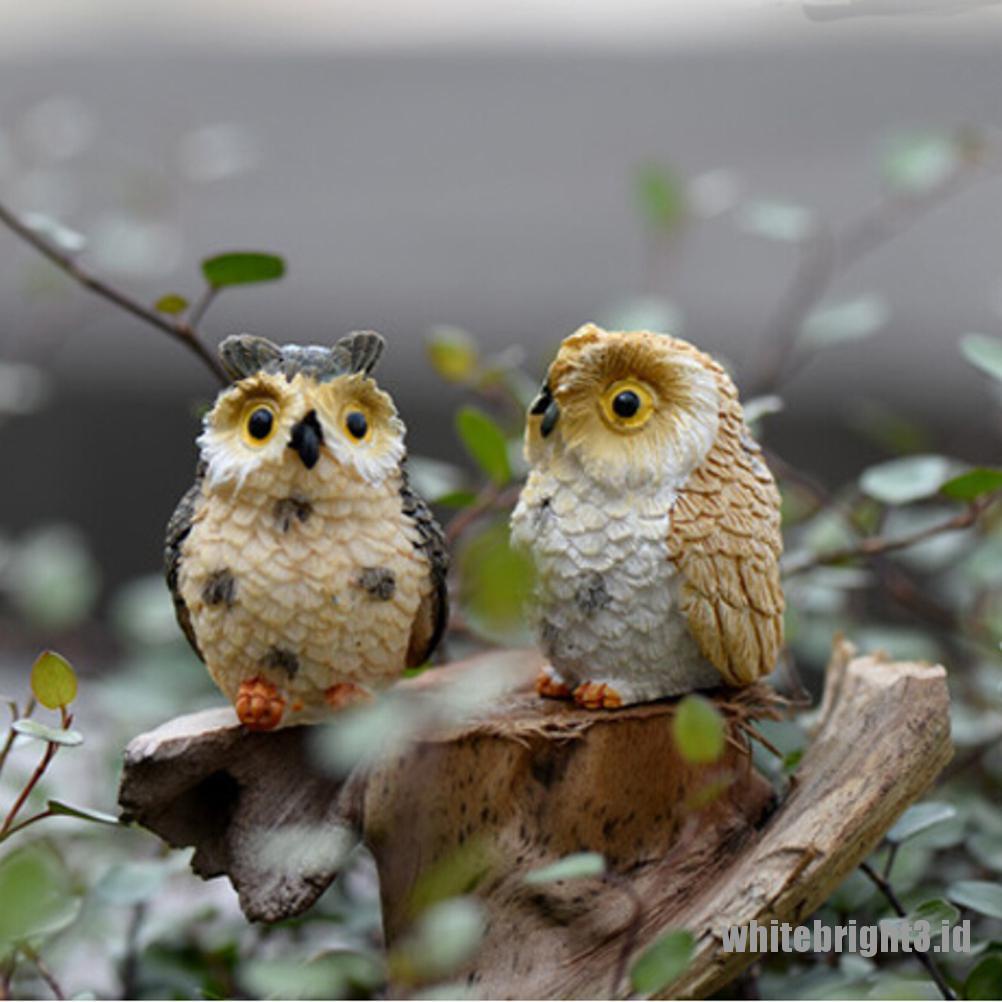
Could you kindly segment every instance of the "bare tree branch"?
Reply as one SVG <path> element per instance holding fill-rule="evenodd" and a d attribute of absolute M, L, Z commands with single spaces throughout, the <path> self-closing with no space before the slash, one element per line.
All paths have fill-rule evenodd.
<path fill-rule="evenodd" d="M 23 222 L 15 213 L 0 203 L 0 222 L 32 246 L 51 262 L 84 287 L 172 337 L 188 348 L 211 370 L 221 384 L 225 385 L 228 380 L 219 362 L 199 339 L 195 326 L 204 314 L 212 296 L 203 297 L 195 318 L 190 322 L 173 320 L 92 274 L 77 262 L 74 257 L 61 251 L 49 241 Z"/>
<path fill-rule="evenodd" d="M 823 566 L 841 563 L 853 559 L 883 555 L 905 549 L 947 532 L 965 529 L 975 525 L 979 517 L 994 500 L 995 496 L 991 495 L 971 503 L 963 511 L 931 526 L 892 538 L 877 536 L 863 538 L 856 544 L 807 557 L 799 561 L 787 563 L 783 570 L 784 577 L 790 577 Z"/>

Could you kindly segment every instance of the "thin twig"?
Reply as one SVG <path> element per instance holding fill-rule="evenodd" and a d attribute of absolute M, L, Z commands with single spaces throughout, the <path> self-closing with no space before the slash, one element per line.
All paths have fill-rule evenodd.
<path fill-rule="evenodd" d="M 17 736 L 17 732 L 11 726 L 3 745 L 0 749 L 0 773 L 1 773 Z M 16 703 L 12 702 L 8 703 L 12 716 L 12 724 L 19 719 L 26 719 L 30 717 L 36 705 L 34 697 L 31 697 L 28 702 L 23 713 L 20 712 Z"/>
<path fill-rule="evenodd" d="M 32 963 L 57 999 L 62 1000 L 66 998 L 64 991 L 55 977 L 42 960 L 39 954 L 28 943 L 21 943 L 18 948 Z"/>
<path fill-rule="evenodd" d="M 490 484 L 484 488 L 472 504 L 455 515 L 446 526 L 445 531 L 446 542 L 451 545 L 468 527 L 480 518 L 491 511 L 502 510 L 515 502 L 521 490 L 521 483 L 517 483 L 501 491 L 495 484 Z"/>
<path fill-rule="evenodd" d="M 224 386 L 228 380 L 219 362 L 199 339 L 194 324 L 175 321 L 95 276 L 78 263 L 75 258 L 63 252 L 27 225 L 12 211 L 0 202 L 0 222 L 32 246 L 50 261 L 81 285 L 177 340 L 194 353 L 213 373 Z M 207 302 L 201 311 L 208 307 Z"/>
<path fill-rule="evenodd" d="M 141 929 L 146 917 L 147 909 L 147 902 L 140 902 L 133 906 L 126 935 L 126 945 L 121 967 L 122 999 L 137 998 L 139 994 L 139 940 Z"/>
<path fill-rule="evenodd" d="M 804 249 L 799 266 L 765 332 L 768 344 L 759 375 L 752 383 L 754 395 L 770 392 L 791 378 L 814 355 L 795 350 L 803 322 L 839 276 L 860 260 L 901 234 L 940 205 L 970 188 L 979 180 L 997 175 L 997 165 L 988 167 L 976 158 L 970 158 L 937 186 L 920 196 L 898 196 L 886 198 L 838 234 L 825 224 L 819 224 L 813 241 Z"/>
<path fill-rule="evenodd" d="M 987 507 L 995 500 L 994 495 L 970 503 L 965 510 L 943 521 L 898 537 L 888 538 L 880 536 L 866 537 L 856 544 L 808 557 L 799 562 L 787 564 L 783 570 L 784 577 L 790 577 L 822 566 L 826 566 L 864 557 L 872 557 L 899 551 L 910 547 L 946 532 L 965 529 L 973 526 Z"/>
<path fill-rule="evenodd" d="M 34 772 L 9 811 L 0 830 L 0 839 L 5 838 L 11 830 L 17 815 L 32 791 L 48 767 L 57 751 L 59 746 L 52 742 L 48 742 L 45 752 Z"/>
<path fill-rule="evenodd" d="M 215 286 L 207 285 L 202 295 L 190 312 L 188 319 L 188 325 L 193 329 L 197 330 L 209 307 L 210 307 L 218 293 L 219 289 Z"/>
<path fill-rule="evenodd" d="M 29 826 L 47 818 L 55 816 L 54 812 L 50 809 L 46 809 L 11 826 L 10 828 L 0 832 L 0 843 L 5 841 L 16 833 Z"/>
<path fill-rule="evenodd" d="M 906 918 L 908 914 L 890 883 L 874 870 L 866 861 L 860 864 L 860 868 L 882 893 L 899 917 Z M 927 971 L 945 1000 L 955 1000 L 956 996 L 931 958 L 927 951 L 915 949 L 915 954 Z"/>

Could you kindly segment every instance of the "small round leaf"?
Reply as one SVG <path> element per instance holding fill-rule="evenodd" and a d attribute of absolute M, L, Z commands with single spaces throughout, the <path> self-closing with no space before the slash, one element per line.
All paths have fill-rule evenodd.
<path fill-rule="evenodd" d="M 631 969 L 630 976 L 634 990 L 646 994 L 659 992 L 682 974 L 689 967 L 695 944 L 693 935 L 684 929 L 668 933 L 657 940 L 641 954 Z"/>
<path fill-rule="evenodd" d="M 524 877 L 525 883 L 532 885 L 542 884 L 562 880 L 599 877 L 604 874 L 606 867 L 605 860 L 602 854 L 595 852 L 581 852 L 568 855 L 553 863 L 530 871 Z"/>
<path fill-rule="evenodd" d="M 975 468 L 944 483 L 940 489 L 943 494 L 953 499 L 963 501 L 973 501 L 982 496 L 1002 489 L 1002 470 L 989 468 Z"/>
<path fill-rule="evenodd" d="M 868 495 L 876 500 L 889 505 L 903 505 L 932 496 L 937 493 L 953 472 L 954 466 L 950 459 L 935 455 L 920 455 L 901 458 L 873 466 L 864 471 L 859 480 L 861 489 Z"/>
<path fill-rule="evenodd" d="M 988 881 L 968 881 L 956 881 L 947 891 L 947 897 L 957 904 L 986 916 L 1002 920 L 1002 884 Z"/>
<path fill-rule="evenodd" d="M 27 737 L 69 747 L 81 745 L 84 737 L 76 730 L 52 728 L 30 719 L 21 719 L 14 722 L 12 727 L 15 732 Z"/>
<path fill-rule="evenodd" d="M 285 272 L 285 265 L 283 259 L 274 255 L 256 252 L 236 252 L 219 255 L 202 261 L 202 272 L 207 282 L 214 288 L 271 281 L 281 278 Z"/>
<path fill-rule="evenodd" d="M 457 415 L 456 424 L 461 440 L 469 453 L 484 473 L 498 486 L 504 486 L 512 477 L 508 454 L 507 441 L 503 431 L 491 417 L 476 407 L 467 406 L 460 409 Z"/>
<path fill-rule="evenodd" d="M 693 763 L 706 764 L 717 761 L 723 753 L 725 742 L 725 725 L 721 715 L 709 700 L 697 695 L 688 695 L 678 704 L 672 725 L 674 740 L 683 758 Z"/>
<path fill-rule="evenodd" d="M 997 1000 L 1002 998 L 1002 953 L 993 952 L 984 957 L 975 965 L 966 978 L 963 988 L 963 998 L 969 1000 Z"/>
<path fill-rule="evenodd" d="M 900 843 L 936 825 L 951 819 L 956 815 L 956 808 L 951 804 L 939 802 L 925 802 L 909 807 L 887 833 L 886 838 L 893 843 Z"/>
<path fill-rule="evenodd" d="M 174 293 L 163 296 L 155 302 L 155 309 L 159 312 L 171 315 L 178 315 L 188 308 L 188 301 L 183 297 Z"/>
<path fill-rule="evenodd" d="M 452 327 L 441 327 L 432 332 L 425 344 L 429 360 L 438 374 L 447 381 L 461 383 L 470 379 L 476 371 L 478 364 L 478 349 L 472 337 L 464 330 Z"/>
<path fill-rule="evenodd" d="M 995 379 L 1002 381 L 1002 339 L 977 333 L 971 333 L 963 336 L 960 341 L 960 347 L 963 354 L 970 363 Z"/>
<path fill-rule="evenodd" d="M 31 673 L 31 689 L 38 702 L 50 709 L 59 709 L 67 706 L 75 699 L 77 692 L 77 682 L 74 670 L 66 659 L 52 651 L 46 651 L 41 654 L 33 665 Z"/>

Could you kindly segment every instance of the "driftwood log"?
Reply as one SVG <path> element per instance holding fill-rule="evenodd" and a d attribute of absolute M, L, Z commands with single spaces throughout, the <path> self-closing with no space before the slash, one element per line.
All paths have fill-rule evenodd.
<path fill-rule="evenodd" d="M 686 928 L 697 938 L 694 961 L 664 996 L 705 997 L 733 980 L 757 955 L 721 952 L 722 928 L 806 919 L 875 846 L 904 809 L 927 789 L 951 755 L 946 679 L 943 668 L 856 655 L 849 644 L 837 642 L 810 744 L 784 797 L 752 767 L 747 739 L 754 720 L 776 715 L 777 701 L 761 688 L 713 696 L 729 725 L 725 754 L 711 766 L 690 765 L 678 755 L 669 725 L 677 704 L 671 701 L 599 714 L 536 698 L 530 687 L 540 664 L 535 653 L 514 652 L 450 666 L 399 684 L 397 693 L 434 708 L 445 692 L 487 666 L 496 687 L 489 710 L 438 724 L 379 761 L 340 780 L 318 766 L 309 727 L 255 735 L 242 729 L 229 709 L 188 715 L 137 738 L 128 746 L 120 796 L 124 816 L 154 831 L 174 846 L 195 846 L 193 867 L 202 877 L 229 876 L 249 920 L 274 921 L 306 910 L 333 880 L 350 838 L 362 837 L 378 862 L 387 943 L 391 947 L 406 936 L 423 890 L 422 874 L 476 846 L 478 862 L 473 891 L 486 907 L 487 930 L 479 953 L 462 975 L 483 998 L 593 998 L 627 994 L 623 975 L 629 961 L 666 930 Z M 529 887 L 525 872 L 582 849 L 604 853 L 611 875 Z"/>

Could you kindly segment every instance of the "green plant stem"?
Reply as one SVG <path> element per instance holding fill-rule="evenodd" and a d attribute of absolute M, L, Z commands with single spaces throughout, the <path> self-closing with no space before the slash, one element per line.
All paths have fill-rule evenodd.
<path fill-rule="evenodd" d="M 899 917 L 906 918 L 908 914 L 889 881 L 875 871 L 865 860 L 859 867 L 881 892 Z M 913 951 L 936 985 L 945 1000 L 952 1002 L 956 996 L 931 958 L 928 952 L 917 949 Z"/>
<path fill-rule="evenodd" d="M 79 284 L 116 305 L 127 312 L 166 333 L 194 353 L 210 370 L 223 386 L 229 382 L 219 362 L 199 339 L 195 325 L 189 322 L 173 320 L 99 278 L 80 265 L 75 258 L 59 249 L 24 223 L 14 212 L 0 202 L 0 222 L 35 249 Z M 203 296 L 202 314 L 208 306 Z"/>
<path fill-rule="evenodd" d="M 41 778 L 44 774 L 59 748 L 57 744 L 48 741 L 45 752 L 34 772 L 9 811 L 0 830 L 0 842 L 11 834 L 17 815 Z M 62 728 L 67 731 L 73 722 L 73 715 L 63 706 L 60 710 Z M 38 816 L 28 819 L 28 823 L 39 820 Z"/>
<path fill-rule="evenodd" d="M 189 313 L 188 324 L 193 330 L 198 328 L 208 309 L 213 302 L 219 291 L 218 287 L 209 285 L 205 290 L 200 298 Z"/>
<path fill-rule="evenodd" d="M 8 813 L 0 830 L 0 840 L 5 839 L 11 832 L 17 815 L 51 762 L 58 749 L 58 745 L 49 741 L 42 758 L 28 782 L 22 790 Z"/>
<path fill-rule="evenodd" d="M 46 809 L 11 826 L 10 828 L 0 832 L 0 843 L 5 841 L 16 833 L 29 826 L 37 822 L 46 818 L 56 816 L 53 811 Z"/>

